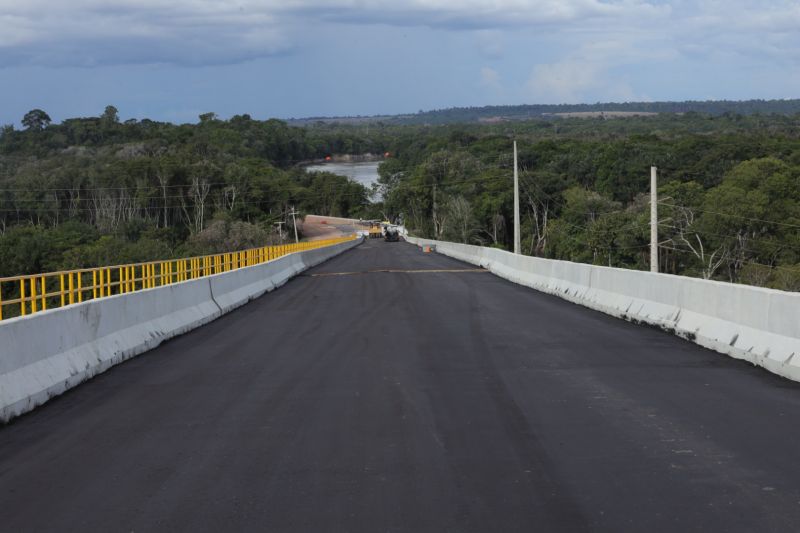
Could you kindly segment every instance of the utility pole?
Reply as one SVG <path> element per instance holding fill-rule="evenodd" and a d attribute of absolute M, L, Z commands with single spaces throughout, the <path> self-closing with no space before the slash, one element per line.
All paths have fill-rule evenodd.
<path fill-rule="evenodd" d="M 294 205 L 290 214 L 292 215 L 293 221 L 295 240 L 296 243 L 300 242 L 299 241 L 298 237 L 296 221 L 295 216 L 297 214 L 295 210 Z"/>
<path fill-rule="evenodd" d="M 658 226 L 657 203 L 658 199 L 657 194 L 657 167 L 651 165 L 651 195 L 650 218 L 650 272 L 659 272 L 658 239 Z"/>
<path fill-rule="evenodd" d="M 519 191 L 518 162 L 517 146 L 516 139 L 513 143 L 514 174 L 514 254 L 521 254 L 520 214 Z"/>

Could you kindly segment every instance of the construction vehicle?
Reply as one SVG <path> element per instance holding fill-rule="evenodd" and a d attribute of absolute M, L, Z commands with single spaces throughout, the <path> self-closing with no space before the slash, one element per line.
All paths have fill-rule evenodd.
<path fill-rule="evenodd" d="M 397 242 L 400 240 L 399 235 L 399 229 L 395 226 L 387 226 L 384 231 L 384 237 L 386 242 Z"/>
<path fill-rule="evenodd" d="M 379 238 L 383 236 L 382 231 L 381 224 L 376 221 L 370 221 L 369 238 Z"/>

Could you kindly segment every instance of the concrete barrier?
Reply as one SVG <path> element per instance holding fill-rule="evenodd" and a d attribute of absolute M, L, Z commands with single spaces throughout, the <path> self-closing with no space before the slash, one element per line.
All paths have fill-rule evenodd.
<path fill-rule="evenodd" d="M 680 276 L 598 266 L 517 255 L 497 249 L 408 237 L 408 241 L 418 245 L 435 244 L 437 252 L 471 264 L 482 266 L 497 275 L 511 281 L 629 321 L 656 326 L 708 348 L 761 366 L 774 373 L 800 382 L 800 293 L 795 293 Z"/>
<path fill-rule="evenodd" d="M 119 363 L 157 346 L 168 339 L 205 324 L 261 295 L 282 285 L 296 274 L 360 244 L 361 239 L 326 247 L 293 253 L 266 263 L 184 282 L 86 302 L 0 322 L 0 421 L 6 422 Z"/>

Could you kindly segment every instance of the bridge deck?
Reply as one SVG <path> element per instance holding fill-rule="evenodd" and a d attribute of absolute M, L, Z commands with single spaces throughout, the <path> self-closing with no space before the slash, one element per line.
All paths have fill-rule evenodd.
<path fill-rule="evenodd" d="M 11 531 L 64 530 L 130 531 L 219 530 L 332 531 L 717 531 L 794 530 L 800 522 L 799 386 L 651 328 L 636 326 L 512 284 L 442 256 L 421 253 L 409 244 L 369 241 L 253 303 L 112 370 L 0 430 L 0 529 Z"/>

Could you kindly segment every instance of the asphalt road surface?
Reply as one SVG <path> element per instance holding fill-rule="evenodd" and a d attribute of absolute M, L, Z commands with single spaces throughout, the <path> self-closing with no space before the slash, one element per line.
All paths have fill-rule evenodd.
<path fill-rule="evenodd" d="M 410 244 L 371 241 L 289 282 L 286 286 L 216 321 L 121 365 L 0 430 L 0 530 L 5 531 L 475 531 L 797 531 L 800 527 L 800 386 L 654 329 L 633 325 L 510 283 L 445 257 L 422 253 Z"/>

